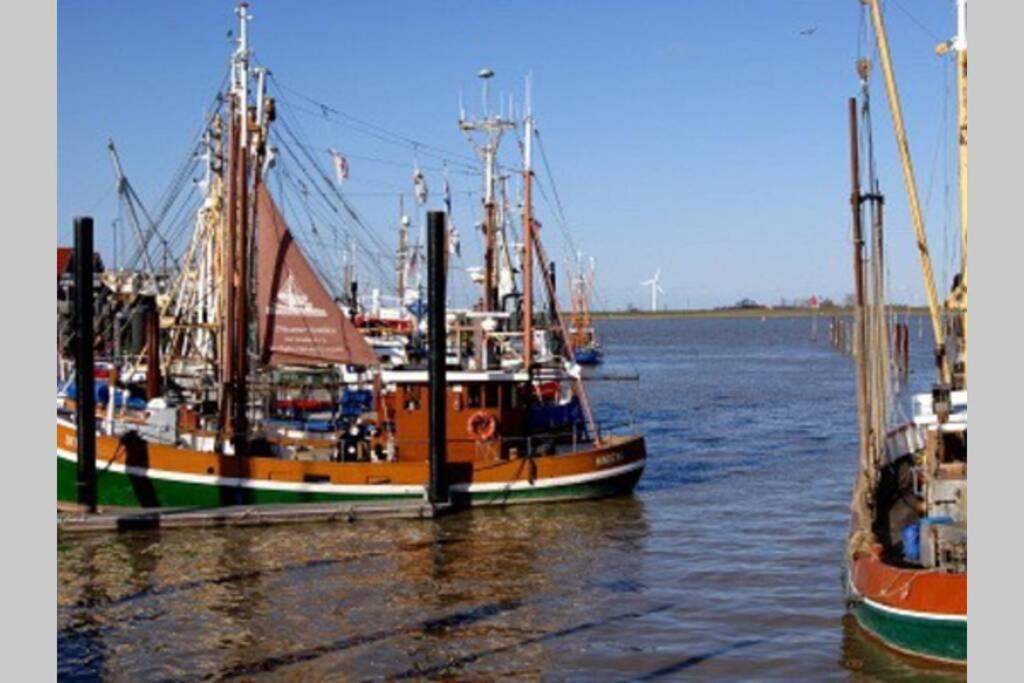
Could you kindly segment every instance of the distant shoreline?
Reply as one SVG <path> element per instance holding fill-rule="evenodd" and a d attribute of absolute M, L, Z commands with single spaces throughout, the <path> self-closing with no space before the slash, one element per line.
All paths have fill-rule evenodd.
<path fill-rule="evenodd" d="M 853 309 L 848 307 L 835 307 L 815 309 L 803 308 L 776 308 L 691 309 L 685 310 L 671 310 L 654 312 L 648 311 L 606 311 L 592 312 L 591 317 L 596 320 L 636 320 L 659 319 L 746 318 L 810 318 L 816 315 L 823 318 L 835 316 L 853 316 Z M 919 306 L 895 306 L 891 308 L 899 314 L 924 315 L 928 314 L 928 308 Z"/>

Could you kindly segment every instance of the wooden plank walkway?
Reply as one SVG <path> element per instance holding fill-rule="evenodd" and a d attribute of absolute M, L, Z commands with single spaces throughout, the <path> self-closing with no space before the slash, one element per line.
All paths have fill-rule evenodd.
<path fill-rule="evenodd" d="M 57 525 L 60 533 L 71 533 L 105 531 L 123 531 L 143 529 L 202 528 L 308 523 L 351 522 L 375 519 L 432 519 L 450 510 L 450 505 L 432 505 L 425 501 L 404 501 L 400 502 L 326 503 L 233 506 L 206 508 L 119 509 L 89 513 L 58 508 Z"/>

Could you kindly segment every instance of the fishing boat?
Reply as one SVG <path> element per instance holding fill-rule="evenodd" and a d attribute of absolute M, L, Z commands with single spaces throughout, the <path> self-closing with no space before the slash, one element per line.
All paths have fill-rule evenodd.
<path fill-rule="evenodd" d="M 573 274 L 571 292 L 570 334 L 573 339 L 576 363 L 580 365 L 599 365 L 603 358 L 603 351 L 596 334 L 590 312 L 590 301 L 593 295 L 594 279 L 594 262 L 592 257 L 584 270 L 582 254 L 578 253 L 576 267 Z"/>
<path fill-rule="evenodd" d="M 395 256 L 396 283 L 393 296 L 384 294 L 377 288 L 373 288 L 368 296 L 360 300 L 358 293 L 358 281 L 354 273 L 355 249 L 350 247 L 349 261 L 346 265 L 343 290 L 350 293 L 347 304 L 343 307 L 383 362 L 390 367 L 398 368 L 422 357 L 422 350 L 416 342 L 420 332 L 420 326 L 425 310 L 420 283 L 411 281 L 410 275 L 416 264 L 419 249 L 409 245 L 409 230 L 411 221 L 405 210 L 403 195 L 399 195 L 398 243 Z"/>
<path fill-rule="evenodd" d="M 238 6 L 238 44 L 231 60 L 228 93 L 219 98 L 202 138 L 205 163 L 204 199 L 195 217 L 193 235 L 172 285 L 157 297 L 140 292 L 134 299 L 145 315 L 146 339 L 144 351 L 125 367 L 112 369 L 104 381 L 110 398 L 97 409 L 95 501 L 103 508 L 167 508 L 334 501 L 424 500 L 430 480 L 430 372 L 422 366 L 385 367 L 352 315 L 333 297 L 270 192 L 270 182 L 285 139 L 269 142 L 281 110 L 268 91 L 269 70 L 252 66 L 246 2 Z M 572 357 L 572 343 L 555 303 L 553 278 L 534 221 L 530 196 L 532 115 L 525 118 L 522 288 L 517 296 L 499 301 L 495 198 L 497 140 L 501 131 L 519 124 L 493 116 L 473 123 L 460 118 L 460 127 L 484 132 L 486 249 L 482 301 L 475 311 L 444 314 L 447 343 L 457 359 L 444 388 L 446 435 L 441 466 L 454 505 L 487 505 L 600 497 L 631 492 L 647 461 L 644 438 L 636 433 L 615 434 L 595 419 Z M 56 423 L 58 507 L 79 503 L 76 397 L 64 390 L 58 394 Z M 538 329 L 533 316 L 533 260 L 538 261 L 554 314 L 549 330 Z M 571 420 L 554 420 L 555 429 L 538 429 L 535 409 L 561 405 L 567 395 L 578 408 Z M 123 378 L 142 372 L 145 405 L 115 398 L 128 389 Z M 538 340 L 548 331 L 563 339 L 563 355 L 537 353 Z M 509 301 L 522 315 L 501 307 Z"/>
<path fill-rule="evenodd" d="M 857 297 L 856 345 L 860 463 L 854 489 L 847 563 L 847 585 L 851 611 L 862 628 L 890 648 L 918 658 L 965 666 L 967 649 L 967 440 L 966 285 L 967 281 L 966 122 L 966 0 L 957 0 L 958 34 L 948 45 L 939 46 L 942 55 L 951 47 L 955 52 L 958 86 L 960 164 L 961 264 L 948 300 L 941 306 L 932 275 L 931 263 L 879 0 L 865 0 L 876 35 L 924 279 L 935 346 L 937 380 L 931 392 L 913 395 L 911 420 L 894 423 L 889 399 L 890 331 L 886 322 L 881 197 L 869 155 L 867 193 L 861 191 L 857 102 L 850 100 L 854 266 Z M 863 86 L 860 115 L 871 125 L 867 83 L 870 66 L 863 58 L 858 66 Z M 871 236 L 862 235 L 862 206 L 869 205 Z"/>

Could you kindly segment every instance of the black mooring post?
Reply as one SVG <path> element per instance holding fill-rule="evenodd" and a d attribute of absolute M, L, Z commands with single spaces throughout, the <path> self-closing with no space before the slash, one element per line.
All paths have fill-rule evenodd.
<path fill-rule="evenodd" d="M 75 217 L 74 222 L 75 295 L 74 318 L 75 341 L 77 453 L 76 488 L 77 502 L 92 512 L 96 511 L 97 498 L 96 483 L 94 360 L 93 233 L 93 219 L 89 217 Z"/>
<path fill-rule="evenodd" d="M 429 383 L 429 433 L 430 447 L 429 452 L 430 476 L 428 496 L 431 503 L 445 503 L 450 498 L 445 474 L 446 436 L 446 258 L 446 216 L 444 212 L 430 211 L 427 216 L 428 228 L 428 331 L 429 356 L 428 361 Z"/>
<path fill-rule="evenodd" d="M 549 316 L 552 322 L 556 321 L 558 317 L 557 304 L 557 286 L 556 265 L 556 261 L 551 261 L 549 265 L 551 284 L 551 297 L 549 303 Z"/>

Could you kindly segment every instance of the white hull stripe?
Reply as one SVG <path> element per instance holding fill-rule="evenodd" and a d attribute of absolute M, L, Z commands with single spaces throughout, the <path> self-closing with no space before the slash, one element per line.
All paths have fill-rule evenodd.
<path fill-rule="evenodd" d="M 904 617 L 927 620 L 955 622 L 960 621 L 966 624 L 967 616 L 963 615 L 924 612 L 908 610 L 897 608 L 883 604 L 861 595 L 850 583 L 853 592 L 859 599 L 869 606 L 880 611 Z"/>
<path fill-rule="evenodd" d="M 384 495 L 424 495 L 426 485 L 404 485 L 384 484 L 368 485 L 289 482 L 203 475 L 129 466 L 118 463 L 98 463 L 97 469 L 142 477 L 193 484 L 313 493 Z M 459 492 L 480 493 L 498 493 L 507 491 L 534 490 L 581 484 L 612 478 L 642 468 L 646 460 L 641 460 L 617 467 L 576 475 L 539 479 L 532 483 L 520 480 L 509 482 L 462 484 L 452 484 L 451 489 Z M 78 457 L 75 453 L 57 448 L 57 456 L 75 463 Z"/>
<path fill-rule="evenodd" d="M 459 491 L 467 491 L 471 493 L 487 493 L 522 490 L 532 490 L 582 484 L 614 478 L 643 468 L 646 460 L 642 459 L 637 461 L 616 467 L 577 475 L 569 475 L 535 480 L 532 484 L 528 481 L 519 480 L 508 482 L 461 484 L 452 484 L 451 489 Z"/>

